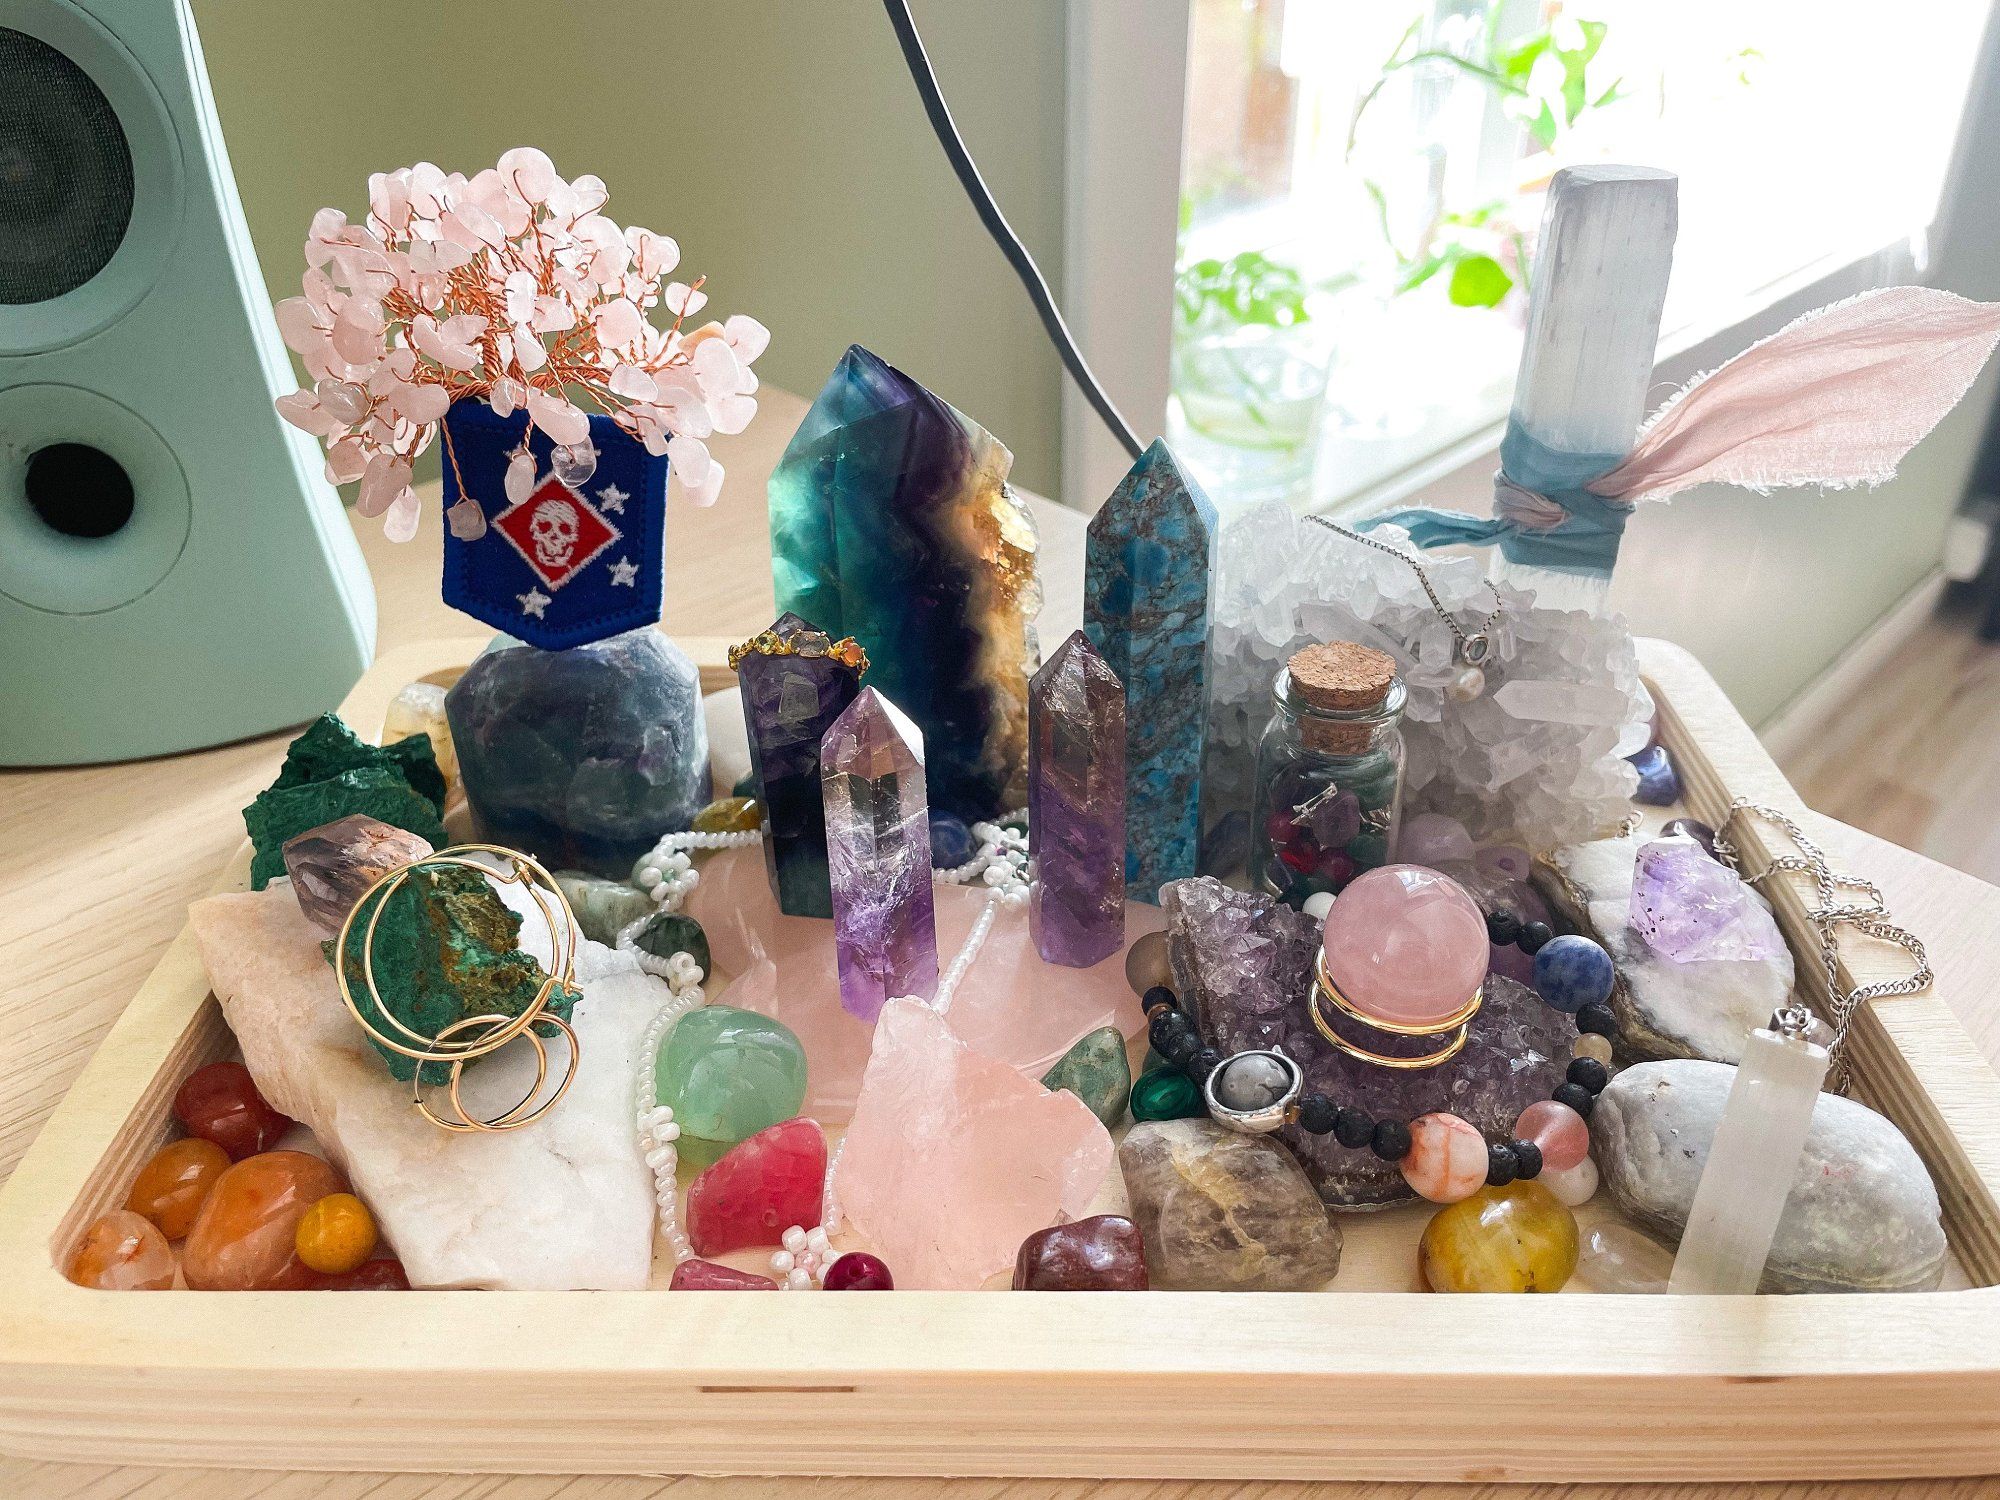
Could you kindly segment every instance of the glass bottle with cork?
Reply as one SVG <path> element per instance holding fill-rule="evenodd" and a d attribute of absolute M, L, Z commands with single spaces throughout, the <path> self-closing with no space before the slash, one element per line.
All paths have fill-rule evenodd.
<path fill-rule="evenodd" d="M 1308 645 L 1291 657 L 1273 686 L 1276 711 L 1258 744 L 1250 875 L 1260 888 L 1298 907 L 1316 893 L 1337 893 L 1361 871 L 1389 863 L 1394 854 L 1406 755 L 1399 725 L 1407 693 L 1389 654 L 1350 642 Z"/>

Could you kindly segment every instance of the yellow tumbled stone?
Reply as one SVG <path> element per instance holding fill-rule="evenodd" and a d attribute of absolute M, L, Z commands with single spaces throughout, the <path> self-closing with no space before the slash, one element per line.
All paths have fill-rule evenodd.
<path fill-rule="evenodd" d="M 753 797 L 729 797 L 710 802 L 695 815 L 692 825 L 694 831 L 704 833 L 739 832 L 756 831 L 762 824 L 762 807 Z"/>
<path fill-rule="evenodd" d="M 1431 1289 L 1441 1292 L 1560 1292 L 1576 1268 L 1579 1251 L 1579 1231 L 1571 1211 L 1540 1183 L 1531 1180 L 1483 1189 L 1438 1211 L 1425 1229 L 1420 1244 L 1420 1266 Z"/>

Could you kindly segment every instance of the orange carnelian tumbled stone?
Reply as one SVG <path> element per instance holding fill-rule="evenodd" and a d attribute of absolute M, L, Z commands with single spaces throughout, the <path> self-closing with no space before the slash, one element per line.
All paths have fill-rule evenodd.
<path fill-rule="evenodd" d="M 70 1281 L 84 1287 L 109 1290 L 164 1290 L 173 1287 L 175 1260 L 164 1236 L 149 1220 L 129 1210 L 115 1210 L 94 1221 L 84 1232 L 64 1272 Z"/>
<path fill-rule="evenodd" d="M 352 1271 L 342 1275 L 323 1277 L 316 1283 L 316 1289 L 338 1291 L 406 1291 L 412 1288 L 402 1263 L 395 1258 L 379 1257 L 367 1261 Z"/>
<path fill-rule="evenodd" d="M 248 1157 L 221 1174 L 200 1212 L 183 1248 L 183 1272 L 189 1286 L 198 1290 L 258 1290 L 303 1288 L 315 1284 L 315 1276 L 295 1255 L 295 1237 L 300 1219 L 319 1200 L 348 1188 L 335 1168 L 317 1157 L 294 1151 L 274 1151 Z"/>
<path fill-rule="evenodd" d="M 162 1147 L 137 1174 L 129 1194 L 125 1208 L 150 1220 L 169 1241 L 181 1240 L 189 1233 L 201 1206 L 219 1176 L 231 1165 L 227 1152 L 214 1142 L 191 1136 Z"/>
<path fill-rule="evenodd" d="M 300 1219 L 295 1233 L 295 1247 L 298 1258 L 314 1271 L 339 1277 L 357 1269 L 370 1257 L 377 1243 L 377 1230 L 371 1214 L 361 1200 L 349 1193 L 334 1193 L 313 1204 Z"/>

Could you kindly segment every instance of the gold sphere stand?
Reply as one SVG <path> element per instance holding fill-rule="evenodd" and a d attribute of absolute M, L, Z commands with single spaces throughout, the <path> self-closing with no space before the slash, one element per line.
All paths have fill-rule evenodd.
<path fill-rule="evenodd" d="M 341 998 L 355 1020 L 379 1046 L 418 1062 L 411 1084 L 414 1106 L 434 1125 L 454 1133 L 497 1132 L 526 1126 L 541 1118 L 563 1098 L 575 1078 L 579 1060 L 578 1040 L 569 1022 L 545 1009 L 556 989 L 574 990 L 574 963 L 580 938 L 573 912 L 554 878 L 533 857 L 498 845 L 471 843 L 452 846 L 391 870 L 369 887 L 346 915 L 336 940 L 335 967 Z M 390 898 L 412 874 L 427 868 L 467 868 L 495 884 L 520 884 L 528 891 L 551 935 L 551 954 L 546 976 L 533 1001 L 519 1015 L 486 1014 L 462 1017 L 428 1038 L 393 1015 L 380 994 L 373 969 L 376 929 Z M 460 1097 L 464 1064 L 495 1053 L 517 1038 L 525 1038 L 536 1054 L 536 1080 L 516 1105 L 496 1116 L 483 1120 L 471 1114 Z M 360 969 L 376 1014 L 393 1032 L 361 1011 L 347 974 L 348 945 L 358 915 L 371 901 L 375 903 L 361 934 Z M 546 1098 L 541 1098 L 551 1072 L 543 1025 L 567 1039 L 569 1058 L 560 1080 Z M 447 1093 L 452 1114 L 438 1114 L 424 1094 L 424 1067 L 448 1065 Z M 505 871 L 495 870 L 475 855 L 495 856 L 510 867 Z"/>
<path fill-rule="evenodd" d="M 1308 1007 L 1314 1025 L 1324 1039 L 1341 1052 L 1360 1061 L 1388 1069 L 1410 1071 L 1434 1068 L 1455 1057 L 1467 1042 L 1470 1021 L 1483 1004 L 1483 987 L 1476 989 L 1466 1003 L 1451 1015 L 1433 1023 L 1415 1024 L 1390 1022 L 1365 1014 L 1346 997 L 1328 974 L 1323 949 L 1316 959 L 1314 988 Z M 1439 1049 L 1408 1058 L 1373 1051 L 1339 1034 L 1325 1012 L 1328 1005 L 1364 1028 L 1398 1037 L 1431 1037 L 1456 1032 Z"/>

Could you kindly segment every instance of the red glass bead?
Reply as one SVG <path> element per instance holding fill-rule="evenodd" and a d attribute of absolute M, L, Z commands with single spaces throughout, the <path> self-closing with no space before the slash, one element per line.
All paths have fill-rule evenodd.
<path fill-rule="evenodd" d="M 273 1109 L 261 1096 L 247 1069 L 239 1062 L 218 1062 L 197 1070 L 186 1079 L 174 1097 L 173 1113 L 189 1134 L 221 1146 L 235 1162 L 272 1149 L 295 1122 Z"/>
<path fill-rule="evenodd" d="M 887 1264 L 875 1256 L 862 1251 L 844 1253 L 827 1268 L 823 1284 L 826 1291 L 864 1290 L 893 1290 L 893 1280 Z"/>
<path fill-rule="evenodd" d="M 670 1283 L 670 1290 L 751 1291 L 778 1290 L 777 1283 L 772 1278 L 755 1273 L 742 1271 L 726 1265 L 696 1258 L 678 1264 Z"/>
<path fill-rule="evenodd" d="M 683 1214 L 690 1243 L 699 1256 L 711 1256 L 749 1247 L 780 1244 L 783 1230 L 794 1225 L 809 1228 L 819 1225 L 827 1158 L 826 1137 L 817 1122 L 801 1117 L 775 1124 L 741 1142 L 698 1175 L 687 1191 Z"/>
<path fill-rule="evenodd" d="M 1356 870 L 1355 860 L 1343 850 L 1333 850 L 1320 855 L 1314 873 L 1338 887 L 1343 886 L 1354 877 Z"/>
<path fill-rule="evenodd" d="M 1282 848 L 1279 852 L 1280 860 L 1291 869 L 1301 874 L 1310 874 L 1319 856 L 1302 842 Z"/>
<path fill-rule="evenodd" d="M 412 1289 L 405 1270 L 399 1259 L 383 1257 L 366 1261 L 354 1270 L 341 1275 L 325 1276 L 317 1283 L 318 1289 L 338 1291 L 406 1291 Z"/>

